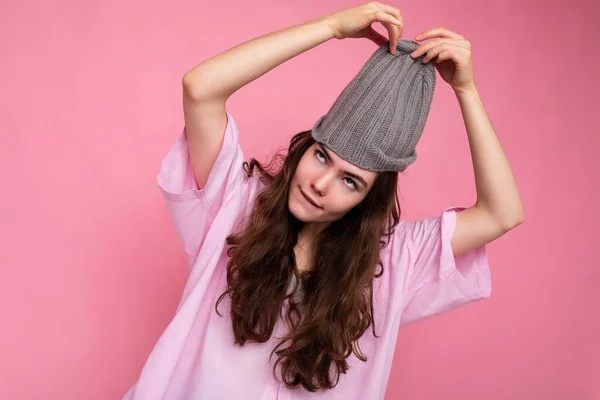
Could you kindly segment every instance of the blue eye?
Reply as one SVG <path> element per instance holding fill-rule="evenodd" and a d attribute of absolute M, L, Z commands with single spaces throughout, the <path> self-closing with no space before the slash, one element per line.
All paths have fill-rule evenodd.
<path fill-rule="evenodd" d="M 316 157 L 319 158 L 319 156 L 323 156 L 324 159 L 326 159 L 326 158 L 323 153 L 319 150 L 316 150 L 315 153 Z M 355 182 L 350 178 L 343 178 L 349 180 L 353 186 L 352 187 L 353 189 L 357 189 L 357 186 Z"/>

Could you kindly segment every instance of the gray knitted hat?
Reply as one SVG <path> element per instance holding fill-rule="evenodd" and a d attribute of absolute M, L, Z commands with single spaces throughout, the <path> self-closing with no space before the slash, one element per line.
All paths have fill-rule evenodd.
<path fill-rule="evenodd" d="M 433 62 L 423 63 L 424 54 L 417 58 L 410 57 L 410 53 L 420 45 L 415 41 L 399 40 L 396 54 L 389 53 L 389 41 L 379 47 L 372 55 L 351 82 L 345 87 L 328 112 L 317 121 L 312 130 L 312 137 L 332 150 L 341 158 L 363 169 L 374 171 L 403 171 L 417 159 L 415 147 L 422 134 L 429 112 L 435 86 L 436 74 Z"/>

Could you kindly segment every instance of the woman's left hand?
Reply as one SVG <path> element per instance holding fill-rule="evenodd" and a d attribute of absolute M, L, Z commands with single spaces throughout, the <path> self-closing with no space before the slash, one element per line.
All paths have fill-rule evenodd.
<path fill-rule="evenodd" d="M 421 41 L 428 38 L 436 38 L 418 45 L 420 46 L 410 55 L 414 58 L 418 57 L 426 53 L 422 61 L 426 63 L 436 58 L 434 65 L 443 79 L 450 84 L 453 90 L 458 91 L 466 89 L 472 89 L 475 87 L 473 70 L 471 56 L 471 44 L 464 37 L 445 28 L 441 27 L 424 31 L 415 37 L 415 41 Z"/>

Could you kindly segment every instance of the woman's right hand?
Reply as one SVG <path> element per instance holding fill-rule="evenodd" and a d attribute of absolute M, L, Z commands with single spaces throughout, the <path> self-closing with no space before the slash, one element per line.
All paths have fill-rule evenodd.
<path fill-rule="evenodd" d="M 367 38 L 373 41 L 379 46 L 385 43 L 388 39 L 374 30 L 371 26 L 374 22 L 379 22 L 385 27 L 389 34 L 390 50 L 392 54 L 396 54 L 396 46 L 399 39 L 402 35 L 404 24 L 400 10 L 398 8 L 383 4 L 376 1 L 372 1 L 362 5 L 345 9 L 326 16 L 324 20 L 332 27 L 334 34 L 337 39 L 351 38 Z"/>

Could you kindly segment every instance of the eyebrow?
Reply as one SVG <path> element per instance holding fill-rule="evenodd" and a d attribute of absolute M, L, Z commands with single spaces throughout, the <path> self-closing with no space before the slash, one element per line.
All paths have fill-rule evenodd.
<path fill-rule="evenodd" d="M 364 179 L 358 175 L 348 171 L 342 171 L 343 173 L 352 177 L 356 179 L 367 189 L 368 185 Z M 329 153 L 325 148 L 325 147 L 318 143 L 318 147 L 324 152 L 328 159 L 332 160 L 332 159 Z"/>

